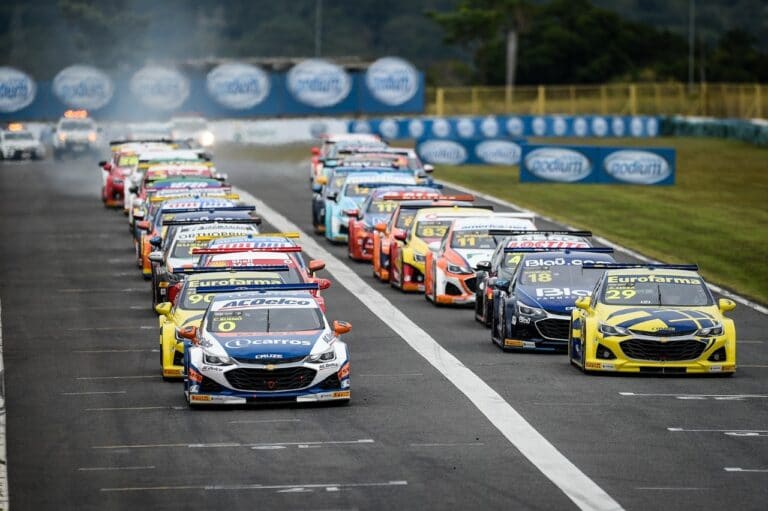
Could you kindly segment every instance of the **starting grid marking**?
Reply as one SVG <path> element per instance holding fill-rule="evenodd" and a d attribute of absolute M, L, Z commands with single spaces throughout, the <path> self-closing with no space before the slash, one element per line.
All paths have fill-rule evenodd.
<path fill-rule="evenodd" d="M 743 401 L 749 399 L 763 399 L 768 398 L 768 395 L 750 394 L 665 394 L 647 393 L 619 392 L 619 395 L 627 397 L 657 397 L 672 398 L 680 400 L 705 400 L 728 401 Z"/>
<path fill-rule="evenodd" d="M 107 450 L 134 449 L 180 448 L 196 449 L 217 448 L 248 448 L 257 450 L 283 449 L 288 447 L 307 448 L 314 448 L 329 445 L 337 446 L 342 445 L 368 445 L 376 443 L 373 439 L 359 439 L 357 440 L 291 442 L 257 443 L 246 443 L 230 442 L 208 443 L 186 443 L 164 444 L 134 444 L 118 445 L 92 446 L 92 449 Z"/>
<path fill-rule="evenodd" d="M 374 482 L 360 483 L 318 483 L 287 485 L 238 484 L 234 485 L 200 485 L 166 486 L 129 487 L 113 488 L 100 488 L 101 492 L 133 492 L 156 491 L 187 491 L 191 490 L 206 491 L 233 491 L 256 490 L 271 490 L 277 493 L 306 493 L 318 490 L 329 492 L 334 492 L 347 489 L 379 487 L 408 486 L 408 481 L 397 481 Z"/>
<path fill-rule="evenodd" d="M 750 429 L 745 430 L 743 429 L 688 429 L 677 427 L 669 427 L 666 429 L 670 432 L 691 432 L 700 433 L 698 432 L 707 433 L 722 433 L 727 436 L 740 437 L 768 437 L 768 430 Z"/>

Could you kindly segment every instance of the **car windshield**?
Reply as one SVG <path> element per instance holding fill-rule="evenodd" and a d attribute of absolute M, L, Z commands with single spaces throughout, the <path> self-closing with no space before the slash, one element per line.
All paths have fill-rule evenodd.
<path fill-rule="evenodd" d="M 9 132 L 5 133 L 5 140 L 35 140 L 32 134 L 28 132 Z"/>
<path fill-rule="evenodd" d="M 94 129 L 94 125 L 90 122 L 84 121 L 65 121 L 61 123 L 60 128 L 61 130 L 72 131 L 85 131 Z"/>
<path fill-rule="evenodd" d="M 232 332 L 236 333 L 241 332 L 290 332 L 319 330 L 323 328 L 323 320 L 319 308 L 276 307 L 272 308 L 237 310 L 223 310 L 215 311 L 210 315 L 207 328 L 210 332 L 223 333 Z"/>
<path fill-rule="evenodd" d="M 367 196 L 370 192 L 372 188 L 366 187 L 364 183 L 351 183 L 346 185 L 344 191 L 343 195 L 347 197 L 363 197 Z"/>
<path fill-rule="evenodd" d="M 280 274 L 269 272 L 259 272 L 259 276 L 253 276 L 248 278 L 224 277 L 216 279 L 209 279 L 192 283 L 184 289 L 181 298 L 181 308 L 185 310 L 205 310 L 210 302 L 216 295 L 216 293 L 208 293 L 205 289 L 214 286 L 262 285 L 274 285 L 284 283 Z"/>
<path fill-rule="evenodd" d="M 193 255 L 192 251 L 196 248 L 202 248 L 208 246 L 208 241 L 199 241 L 195 239 L 184 239 L 176 241 L 171 252 L 170 257 L 175 258 L 190 258 L 197 257 L 197 255 Z"/>
<path fill-rule="evenodd" d="M 713 304 L 712 298 L 701 278 L 694 276 L 678 276 L 659 274 L 650 275 L 644 274 L 631 274 L 627 275 L 607 275 L 601 299 L 604 303 L 612 305 L 693 306 L 705 306 Z"/>
<path fill-rule="evenodd" d="M 520 284 L 533 287 L 541 287 L 562 289 L 566 288 L 574 290 L 591 290 L 604 271 L 597 269 L 583 269 L 581 264 L 566 264 L 565 259 L 549 260 L 543 261 L 537 258 L 524 260 L 525 266 L 520 273 L 519 280 Z M 565 264 L 555 264 L 561 261 Z"/>
<path fill-rule="evenodd" d="M 478 231 L 455 231 L 451 240 L 451 247 L 459 249 L 470 249 L 493 250 L 497 244 L 497 239 L 493 236 L 489 235 L 487 231 L 480 230 Z"/>
<path fill-rule="evenodd" d="M 445 235 L 452 224 L 452 220 L 448 219 L 444 220 L 420 220 L 416 227 L 416 236 L 429 243 L 430 242 L 442 240 Z"/>
<path fill-rule="evenodd" d="M 410 228 L 416 215 L 418 210 L 414 209 L 401 209 L 399 213 L 398 218 L 396 224 L 396 228 L 401 229 L 406 229 L 406 230 Z"/>
<path fill-rule="evenodd" d="M 118 161 L 118 166 L 131 166 L 138 165 L 139 161 L 138 156 L 121 156 Z"/>
<path fill-rule="evenodd" d="M 397 202 L 395 201 L 377 199 L 371 201 L 367 209 L 367 213 L 378 214 L 390 214 L 394 211 L 397 206 Z"/>

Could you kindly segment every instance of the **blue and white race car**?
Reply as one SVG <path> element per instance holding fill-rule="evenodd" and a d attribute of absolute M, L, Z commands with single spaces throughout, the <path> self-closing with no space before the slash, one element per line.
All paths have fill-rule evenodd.
<path fill-rule="evenodd" d="M 602 274 L 601 270 L 583 268 L 584 263 L 614 263 L 610 248 L 545 249 L 537 248 L 513 248 L 507 249 L 523 255 L 510 279 L 498 278 L 493 285 L 500 292 L 494 299 L 495 312 L 491 329 L 491 340 L 505 350 L 566 351 L 570 334 L 571 313 L 578 298 L 590 295 Z"/>
<path fill-rule="evenodd" d="M 361 205 L 373 188 L 386 184 L 399 185 L 416 185 L 417 181 L 412 172 L 403 173 L 389 171 L 385 172 L 359 172 L 348 175 L 337 193 L 326 196 L 325 206 L 325 237 L 332 241 L 339 242 L 348 242 L 348 224 L 349 216 L 357 213 Z"/>
<path fill-rule="evenodd" d="M 350 363 L 347 345 L 338 338 L 352 328 L 348 323 L 335 321 L 330 326 L 311 291 L 319 288 L 317 284 L 283 284 L 262 286 L 226 286 L 206 290 L 216 293 L 202 319 L 200 328 L 189 326 L 180 330 L 178 334 L 189 341 L 184 354 L 185 393 L 189 406 L 209 404 L 241 404 L 263 401 L 319 402 L 332 401 L 350 402 Z"/>

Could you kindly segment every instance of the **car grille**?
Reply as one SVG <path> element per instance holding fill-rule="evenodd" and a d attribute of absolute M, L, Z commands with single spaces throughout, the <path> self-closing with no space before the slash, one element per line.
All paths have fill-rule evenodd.
<path fill-rule="evenodd" d="M 204 376 L 200 385 L 199 392 L 204 393 L 216 393 L 220 392 L 224 389 L 220 384 L 213 380 Z"/>
<path fill-rule="evenodd" d="M 466 286 L 470 291 L 474 293 L 476 289 L 477 280 L 476 277 L 473 277 L 468 279 L 464 282 Z"/>
<path fill-rule="evenodd" d="M 309 386 L 317 373 L 314 369 L 303 367 L 293 367 L 272 370 L 262 369 L 240 368 L 229 371 L 225 373 L 228 383 L 235 389 L 246 391 L 282 391 L 300 389 Z"/>
<path fill-rule="evenodd" d="M 631 339 L 620 343 L 620 347 L 626 356 L 633 359 L 643 360 L 664 361 L 676 361 L 697 359 L 701 355 L 707 345 L 700 341 L 692 340 L 669 341 L 665 342 L 653 340 L 637 339 Z"/>
<path fill-rule="evenodd" d="M 253 364 L 272 364 L 277 365 L 281 364 L 296 363 L 302 361 L 307 357 L 304 356 L 296 356 L 298 357 L 284 358 L 261 358 L 257 359 L 252 357 L 251 358 L 245 357 L 231 357 L 235 360 L 242 363 Z"/>
<path fill-rule="evenodd" d="M 340 381 L 337 373 L 333 373 L 332 375 L 328 377 L 319 384 L 319 387 L 325 390 L 332 389 L 340 389 Z"/>
<path fill-rule="evenodd" d="M 549 339 L 554 339 L 566 341 L 568 340 L 570 332 L 570 321 L 563 319 L 547 318 L 536 322 L 536 326 L 542 337 Z"/>

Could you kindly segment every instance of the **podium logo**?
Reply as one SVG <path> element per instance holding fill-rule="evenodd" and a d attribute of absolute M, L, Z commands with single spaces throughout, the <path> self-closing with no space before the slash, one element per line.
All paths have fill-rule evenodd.
<path fill-rule="evenodd" d="M 57 74 L 53 81 L 53 92 L 59 99 L 69 107 L 81 109 L 94 110 L 101 108 L 109 103 L 113 95 L 114 89 L 112 81 L 106 74 L 94 67 L 82 65 L 73 65 L 64 69 Z"/>
<path fill-rule="evenodd" d="M 421 143 L 418 147 L 418 151 L 421 158 L 430 163 L 437 164 L 454 165 L 458 165 L 466 161 L 467 157 L 467 153 L 464 147 L 460 144 L 452 141 L 444 140 L 431 140 Z"/>
<path fill-rule="evenodd" d="M 147 66 L 135 73 L 130 82 L 130 89 L 133 95 L 144 105 L 154 109 L 163 110 L 173 110 L 181 106 L 189 95 L 190 91 L 189 83 L 186 77 L 176 70 L 155 66 Z"/>
<path fill-rule="evenodd" d="M 592 171 L 592 166 L 590 160 L 579 152 L 568 149 L 558 148 L 540 148 L 533 151 L 526 156 L 524 162 L 525 168 L 534 175 L 545 180 L 561 182 L 577 182 L 587 177 Z"/>
<path fill-rule="evenodd" d="M 350 76 L 340 67 L 322 59 L 308 59 L 291 68 L 287 75 L 287 88 L 296 100 L 306 105 L 318 108 L 329 107 L 336 105 L 345 99 L 351 91 L 352 83 Z"/>
<path fill-rule="evenodd" d="M 251 108 L 263 102 L 271 90 L 269 76 L 261 69 L 252 65 L 236 63 L 221 64 L 208 73 L 206 81 L 207 90 L 212 99 L 224 107 L 235 110 L 243 110 Z"/>
<path fill-rule="evenodd" d="M 36 85 L 33 79 L 25 73 L 14 68 L 6 67 L 0 67 L 0 112 L 10 113 L 20 110 L 32 103 L 36 95 Z"/>
<path fill-rule="evenodd" d="M 365 76 L 366 85 L 375 99 L 389 106 L 399 106 L 411 100 L 417 93 L 419 89 L 419 74 L 412 64 L 402 59 L 395 57 L 386 57 L 376 60 L 368 69 Z"/>
<path fill-rule="evenodd" d="M 659 155 L 651 152 L 638 150 L 621 150 L 610 154 L 604 161 L 605 171 L 616 179 L 625 182 L 633 184 L 654 184 L 666 180 L 671 174 L 671 168 L 666 159 Z"/>

